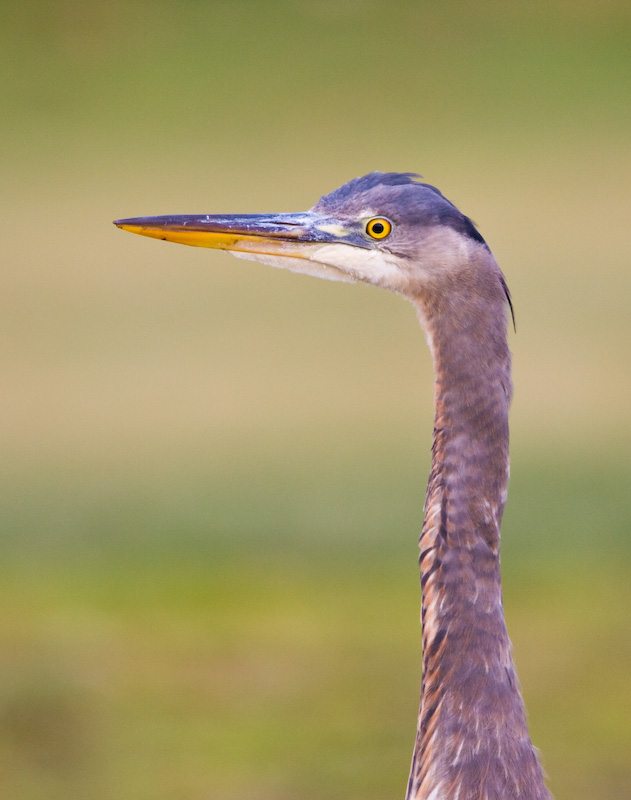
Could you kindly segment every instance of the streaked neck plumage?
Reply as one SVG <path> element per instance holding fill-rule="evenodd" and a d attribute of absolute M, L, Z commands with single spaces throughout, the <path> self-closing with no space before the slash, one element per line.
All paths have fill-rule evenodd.
<path fill-rule="evenodd" d="M 476 246 L 476 255 L 461 273 L 418 296 L 416 305 L 432 351 L 435 371 L 435 421 L 431 468 L 420 547 L 423 641 L 423 673 L 417 735 L 406 800 L 549 800 L 537 754 L 530 741 L 503 613 L 499 559 L 500 525 L 506 496 L 509 468 L 508 412 L 512 392 L 510 358 L 506 335 L 506 290 L 499 269 L 486 247 Z"/>

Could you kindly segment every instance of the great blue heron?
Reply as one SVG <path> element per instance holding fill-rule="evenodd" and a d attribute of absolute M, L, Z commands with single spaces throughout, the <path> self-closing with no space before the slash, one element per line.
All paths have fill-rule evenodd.
<path fill-rule="evenodd" d="M 502 273 L 476 226 L 436 189 L 413 173 L 369 173 L 322 197 L 309 212 L 284 214 L 163 216 L 118 220 L 115 224 L 129 232 L 178 243 L 233 251 L 236 256 L 331 280 L 369 283 L 401 294 L 414 304 L 432 353 L 435 373 L 435 416 L 431 466 L 420 545 L 422 643 L 423 654 L 420 708 L 406 800 L 550 800 L 535 747 L 531 744 L 503 613 L 499 561 L 500 525 L 507 493 L 509 466 L 508 412 L 512 393 L 511 362 L 506 333 L 510 296 Z"/>

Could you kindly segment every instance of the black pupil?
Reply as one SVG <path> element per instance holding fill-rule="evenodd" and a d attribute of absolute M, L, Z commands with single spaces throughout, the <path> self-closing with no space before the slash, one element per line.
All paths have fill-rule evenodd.
<path fill-rule="evenodd" d="M 372 232 L 376 234 L 380 234 L 384 232 L 384 227 L 383 223 L 379 222 L 375 222 L 372 226 Z"/>

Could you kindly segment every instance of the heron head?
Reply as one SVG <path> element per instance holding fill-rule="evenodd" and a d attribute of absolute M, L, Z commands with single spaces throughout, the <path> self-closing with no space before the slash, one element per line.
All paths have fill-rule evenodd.
<path fill-rule="evenodd" d="M 114 224 L 125 230 L 154 238 L 190 245 L 229 250 L 237 256 L 326 279 L 351 282 L 360 281 L 389 289 L 410 297 L 416 296 L 429 284 L 438 282 L 464 268 L 475 251 L 487 246 L 469 218 L 465 216 L 434 187 L 424 183 L 414 173 L 372 173 L 353 180 L 321 198 L 309 211 L 289 214 L 191 215 L 149 217 L 117 220 Z"/>

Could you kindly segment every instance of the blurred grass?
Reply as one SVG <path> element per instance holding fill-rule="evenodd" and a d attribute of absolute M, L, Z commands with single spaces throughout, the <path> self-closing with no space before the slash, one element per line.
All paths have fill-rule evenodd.
<path fill-rule="evenodd" d="M 0 59 L 3 252 L 0 327 L 2 338 L 0 556 L 0 773 L 5 794 L 13 798 L 266 798 L 402 795 L 413 737 L 419 678 L 418 583 L 415 540 L 420 529 L 431 432 L 431 363 L 411 308 L 384 293 L 304 279 L 199 250 L 169 247 L 123 235 L 108 224 L 115 217 L 167 212 L 301 210 L 341 182 L 372 169 L 418 170 L 476 219 L 508 277 L 517 309 L 512 475 L 503 546 L 505 606 L 533 731 L 557 800 L 631 797 L 629 664 L 631 423 L 628 209 L 630 9 L 622 2 L 481 3 L 271 2 L 30 2 L 3 6 Z"/>
<path fill-rule="evenodd" d="M 7 796 L 148 797 L 248 796 L 263 797 L 351 795 L 386 796 L 401 791 L 418 688 L 417 591 L 413 559 L 358 556 L 287 555 L 282 549 L 218 558 L 120 559 L 72 567 L 42 568 L 3 578 L 3 689 L 0 705 L 3 780 Z M 631 600 L 627 571 L 612 560 L 606 563 L 607 579 L 593 573 L 581 559 L 571 559 L 561 577 L 558 569 L 507 569 L 505 600 L 536 743 L 542 747 L 554 787 L 576 796 L 625 796 L 629 729 L 627 609 Z M 593 692 L 594 673 L 608 676 Z"/>

